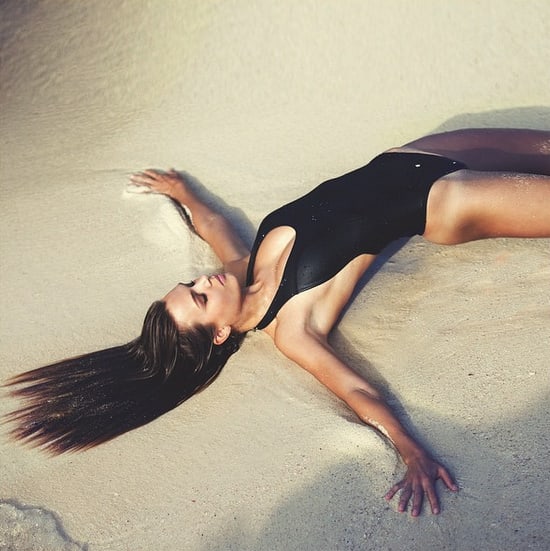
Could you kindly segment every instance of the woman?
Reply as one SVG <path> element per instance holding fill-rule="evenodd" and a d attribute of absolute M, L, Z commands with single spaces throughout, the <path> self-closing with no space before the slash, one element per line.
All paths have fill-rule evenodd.
<path fill-rule="evenodd" d="M 377 255 L 392 239 L 417 234 L 434 243 L 453 244 L 497 236 L 550 237 L 550 133 L 537 130 L 461 130 L 426 137 L 380 155 L 363 168 L 324 183 L 303 197 L 271 213 L 263 220 L 251 252 L 224 218 L 202 202 L 174 170 L 165 173 L 150 169 L 131 176 L 131 182 L 147 191 L 164 194 L 188 209 L 195 231 L 210 245 L 223 265 L 222 273 L 179 284 L 148 310 L 141 335 L 129 344 L 67 360 L 17 376 L 7 384 L 21 386 L 13 392 L 25 400 L 25 406 L 9 416 L 17 425 L 12 435 L 57 453 L 90 447 L 148 422 L 177 405 L 210 383 L 240 344 L 247 331 L 258 328 L 266 332 L 285 355 L 312 374 L 341 399 L 367 424 L 373 426 L 393 443 L 407 467 L 405 477 L 387 492 L 388 501 L 400 490 L 398 510 L 404 512 L 412 501 L 411 514 L 417 517 L 426 496 L 435 515 L 440 511 L 435 485 L 438 478 L 453 492 L 458 489 L 450 474 L 411 437 L 375 389 L 336 355 L 327 339 L 358 282 Z"/>

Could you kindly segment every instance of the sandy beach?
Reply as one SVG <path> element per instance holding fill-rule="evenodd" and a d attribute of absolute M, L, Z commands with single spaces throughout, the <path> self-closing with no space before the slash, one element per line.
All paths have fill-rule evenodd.
<path fill-rule="evenodd" d="M 550 130 L 549 1 L 327 0 L 1 0 L 0 5 L 0 379 L 67 357 L 126 342 L 138 335 L 146 308 L 175 284 L 216 268 L 216 261 L 165 197 L 128 193 L 127 180 L 132 171 L 152 167 L 184 170 L 216 197 L 217 206 L 232 218 L 250 242 L 263 215 L 322 181 L 361 166 L 379 152 L 432 132 L 467 127 L 520 127 Z M 382 497 L 405 471 L 393 448 L 312 378 L 278 353 L 265 334 L 252 333 L 213 386 L 153 423 L 89 451 L 52 458 L 8 440 L 4 426 L 0 434 L 0 551 L 250 551 L 427 550 L 542 551 L 550 548 L 548 459 L 550 450 L 550 240 L 497 239 L 452 247 L 432 246 L 419 237 L 390 247 L 367 277 L 334 334 L 332 343 L 344 358 L 386 392 L 404 422 L 451 471 L 461 487 L 457 495 L 440 489 L 442 513 L 411 518 Z M 3 392 L 0 415 L 11 411 L 17 404 Z"/>

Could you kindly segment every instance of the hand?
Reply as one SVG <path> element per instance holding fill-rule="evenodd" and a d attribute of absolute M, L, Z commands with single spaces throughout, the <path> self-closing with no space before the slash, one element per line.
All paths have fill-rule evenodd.
<path fill-rule="evenodd" d="M 422 456 L 409 461 L 407 471 L 405 478 L 393 486 L 388 492 L 385 497 L 386 500 L 391 500 L 396 493 L 401 490 L 398 507 L 398 512 L 405 512 L 412 497 L 412 504 L 411 515 L 414 517 L 419 516 L 422 506 L 424 495 L 427 495 L 431 508 L 433 514 L 438 514 L 440 510 L 438 497 L 435 488 L 435 483 L 437 479 L 441 479 L 450 491 L 454 492 L 458 491 L 458 487 L 447 470 L 442 465 L 437 463 L 427 456 Z"/>
<path fill-rule="evenodd" d="M 144 188 L 144 192 L 148 192 L 162 194 L 172 198 L 181 200 L 183 194 L 185 196 L 186 186 L 185 182 L 182 178 L 174 169 L 170 169 L 167 173 L 152 169 L 148 169 L 141 172 L 134 173 L 130 177 L 130 181 L 133 185 Z"/>

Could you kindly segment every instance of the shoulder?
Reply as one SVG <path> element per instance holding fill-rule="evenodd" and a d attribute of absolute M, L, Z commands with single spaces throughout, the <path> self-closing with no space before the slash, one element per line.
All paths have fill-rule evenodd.
<path fill-rule="evenodd" d="M 292 331 L 285 327 L 282 331 L 278 331 L 275 340 L 277 348 L 288 358 L 312 375 L 322 384 L 341 399 L 347 400 L 355 390 L 361 389 L 376 396 L 376 390 L 372 387 L 357 373 L 352 369 L 338 356 L 329 343 L 326 335 L 312 331 L 310 327 Z"/>
<path fill-rule="evenodd" d="M 313 366 L 319 363 L 319 357 L 326 349 L 328 341 L 326 335 L 315 331 L 306 325 L 299 323 L 294 324 L 284 323 L 279 323 L 274 330 L 272 335 L 276 348 L 285 356 L 310 372 Z"/>

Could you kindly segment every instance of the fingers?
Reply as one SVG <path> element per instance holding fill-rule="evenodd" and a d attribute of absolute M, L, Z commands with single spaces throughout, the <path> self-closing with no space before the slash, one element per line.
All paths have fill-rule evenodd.
<path fill-rule="evenodd" d="M 388 501 L 390 501 L 394 496 L 404 485 L 404 481 L 401 481 L 393 486 L 387 493 L 384 498 Z"/>
<path fill-rule="evenodd" d="M 409 465 L 407 473 L 404 479 L 392 486 L 385 496 L 385 499 L 389 501 L 400 491 L 400 493 L 397 510 L 404 513 L 411 502 L 411 515 L 416 518 L 421 512 L 425 494 L 426 495 L 433 514 L 439 514 L 440 510 L 440 506 L 435 486 L 437 479 L 441 479 L 450 491 L 457 491 L 458 487 L 447 470 L 441 465 L 429 459 L 427 462 L 420 462 Z"/>
<path fill-rule="evenodd" d="M 134 182 L 145 183 L 151 183 L 159 179 L 162 175 L 158 172 L 154 170 L 149 169 L 134 173 L 130 176 L 130 180 Z"/>
<path fill-rule="evenodd" d="M 439 505 L 439 501 L 437 495 L 433 486 L 431 486 L 425 490 L 429 501 L 432 513 L 433 514 L 439 514 L 440 510 Z"/>
<path fill-rule="evenodd" d="M 442 480 L 449 490 L 454 491 L 454 492 L 458 491 L 458 487 L 447 470 L 443 466 L 439 465 L 436 474 L 434 482 L 426 485 L 425 489 L 431 508 L 433 514 L 439 514 L 440 510 L 439 500 L 436 493 L 435 488 L 435 482 L 438 478 Z"/>
<path fill-rule="evenodd" d="M 412 503 L 411 514 L 414 518 L 420 514 L 424 497 L 424 489 L 419 485 L 414 486 L 404 481 L 401 481 L 390 489 L 385 496 L 385 500 L 391 500 L 398 491 L 401 490 L 401 494 L 399 498 L 398 507 L 398 512 L 405 512 L 412 497 Z"/>
<path fill-rule="evenodd" d="M 137 185 L 141 185 L 148 186 L 152 185 L 154 181 L 154 177 L 150 174 L 149 175 L 147 170 L 142 172 L 138 172 L 131 175 L 130 178 L 131 183 Z"/>
<path fill-rule="evenodd" d="M 135 186 L 140 187 L 150 192 L 170 195 L 170 191 L 174 186 L 176 181 L 177 175 L 175 172 L 164 173 L 153 169 L 147 169 L 130 175 L 130 183 Z"/>
<path fill-rule="evenodd" d="M 147 169 L 131 174 L 130 177 L 131 182 L 140 185 L 150 185 L 164 183 L 171 184 L 184 182 L 182 178 L 173 167 L 166 172 L 153 169 Z"/>
<path fill-rule="evenodd" d="M 405 512 L 407 509 L 408 503 L 410 499 L 413 492 L 411 488 L 408 484 L 402 491 L 399 500 L 398 507 L 398 511 L 401 512 Z"/>
<path fill-rule="evenodd" d="M 424 495 L 424 491 L 422 487 L 419 486 L 414 490 L 413 495 L 413 504 L 411 514 L 413 517 L 417 517 L 421 512 Z M 432 512 L 434 512 L 433 509 L 432 507 Z"/>
<path fill-rule="evenodd" d="M 133 189 L 132 193 L 153 193 L 165 195 L 171 198 L 178 196 L 180 202 L 185 196 L 185 182 L 179 174 L 172 168 L 167 172 L 154 169 L 147 169 L 130 175 L 130 183 Z"/>
<path fill-rule="evenodd" d="M 433 479 L 411 480 L 404 479 L 393 486 L 385 495 L 385 500 L 390 501 L 400 490 L 401 492 L 397 508 L 398 512 L 405 512 L 411 501 L 411 515 L 414 517 L 420 516 L 425 495 L 431 507 L 432 514 L 439 514 L 440 510 L 440 505 L 435 486 L 435 482 L 437 478 L 441 478 L 447 487 L 453 491 L 457 491 L 458 488 L 447 471 L 441 465 L 437 471 L 436 475 Z"/>
<path fill-rule="evenodd" d="M 454 492 L 458 491 L 458 486 L 454 481 L 450 474 L 448 472 L 444 467 L 440 466 L 438 470 L 438 477 L 442 480 L 449 490 L 453 491 Z"/>
<path fill-rule="evenodd" d="M 385 499 L 389 501 L 394 497 L 397 492 L 401 490 L 401 494 L 399 498 L 398 507 L 398 512 L 406 512 L 408 504 L 413 495 L 413 505 L 412 512 L 413 516 L 417 516 L 420 512 L 423 499 L 423 492 L 413 491 L 412 485 L 405 480 L 402 480 L 396 484 L 389 490 L 385 496 Z"/>
<path fill-rule="evenodd" d="M 406 511 L 409 503 L 412 500 L 411 516 L 416 517 L 420 515 L 424 498 L 424 493 L 426 493 L 432 507 L 432 513 L 437 514 L 439 513 L 439 505 L 436 494 L 433 487 L 427 488 L 426 490 L 419 485 L 415 485 L 414 489 L 412 485 L 401 482 L 392 487 L 385 496 L 386 500 L 390 501 L 401 488 L 401 493 L 398 504 L 398 512 L 402 513 Z"/>

